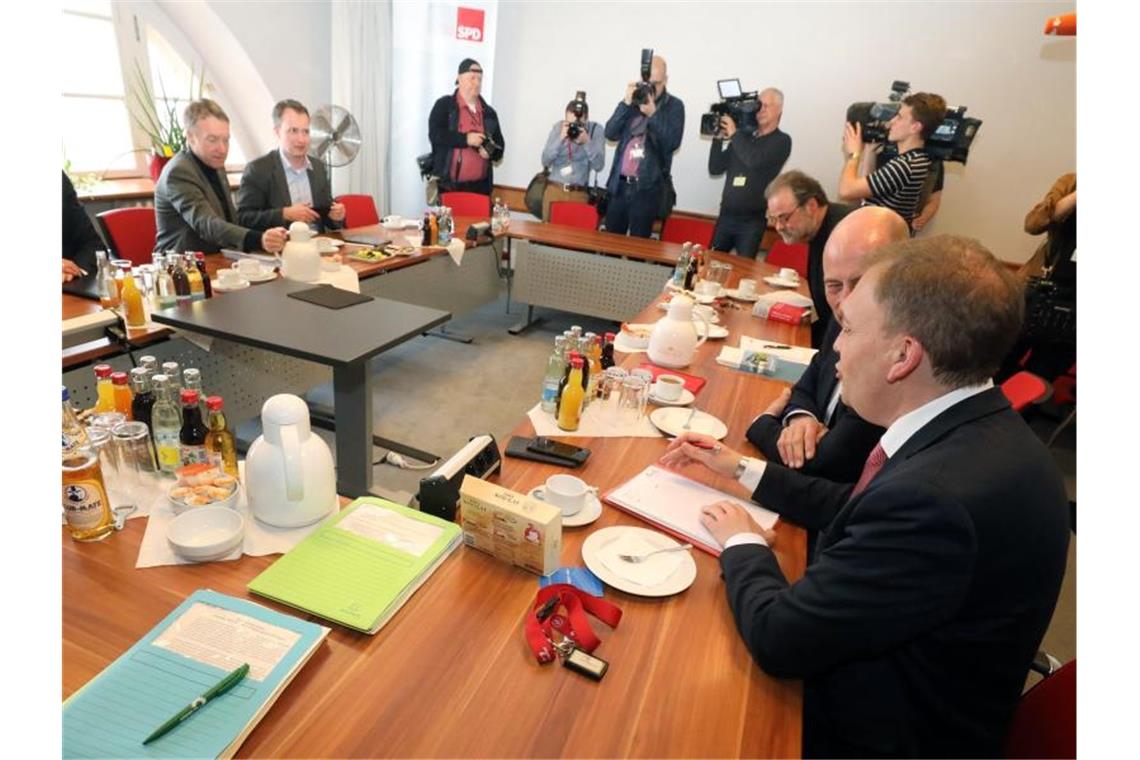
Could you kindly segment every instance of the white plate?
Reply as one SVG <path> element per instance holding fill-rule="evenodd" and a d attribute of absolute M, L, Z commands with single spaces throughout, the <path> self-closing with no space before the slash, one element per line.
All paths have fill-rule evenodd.
<path fill-rule="evenodd" d="M 709 325 L 709 339 L 714 340 L 726 338 L 730 332 L 725 327 L 714 323 Z M 705 330 L 705 324 L 698 320 L 692 320 L 697 331 L 699 337 Z"/>
<path fill-rule="evenodd" d="M 755 302 L 760 298 L 761 294 L 755 291 L 750 295 L 741 294 L 738 289 L 726 289 L 725 294 L 730 298 L 750 302 Z"/>
<path fill-rule="evenodd" d="M 251 282 L 257 283 L 270 281 L 277 278 L 277 272 L 271 268 L 263 268 L 263 273 L 256 276 L 248 276 L 247 279 Z"/>
<path fill-rule="evenodd" d="M 719 315 L 711 307 L 707 307 L 709 312 L 708 319 L 712 323 L 718 323 L 720 320 Z M 669 306 L 669 302 L 660 302 L 657 307 L 664 311 L 668 310 Z M 694 311 L 693 321 L 699 321 L 699 317 L 696 316 Z"/>
<path fill-rule="evenodd" d="M 623 338 L 623 336 L 620 332 L 615 339 L 613 344 L 616 351 L 627 353 L 647 352 L 647 347 L 631 347 Z"/>
<path fill-rule="evenodd" d="M 243 290 L 250 287 L 250 282 L 248 279 L 242 278 L 241 283 L 235 286 L 228 286 L 224 285 L 218 280 L 212 280 L 211 283 L 214 290 L 221 292 L 229 292 Z"/>
<path fill-rule="evenodd" d="M 686 406 L 691 403 L 695 399 L 695 395 L 686 388 L 682 388 L 681 396 L 675 400 L 666 400 L 658 398 L 651 390 L 648 397 L 650 401 L 661 406 Z"/>
<path fill-rule="evenodd" d="M 656 410 L 649 415 L 650 421 L 660 430 L 670 436 L 676 436 L 686 431 L 683 426 L 689 418 L 692 409 L 677 407 L 663 407 Z M 707 434 L 719 440 L 723 438 L 728 432 L 727 426 L 716 417 L 705 412 L 697 410 L 693 416 L 688 431 Z"/>
<path fill-rule="evenodd" d="M 318 237 L 313 240 L 317 242 L 318 246 L 322 248 L 330 247 L 334 249 L 344 245 L 344 241 L 339 239 L 324 237 Z"/>
<path fill-rule="evenodd" d="M 785 280 L 775 276 L 763 277 L 765 283 L 777 287 L 798 288 L 800 284 L 800 280 L 793 281 Z"/>
<path fill-rule="evenodd" d="M 642 586 L 612 573 L 598 554 L 599 551 L 612 542 L 621 538 L 623 533 L 631 531 L 639 533 L 642 539 L 656 548 L 669 548 L 681 545 L 678 541 L 660 532 L 633 526 L 612 526 L 595 531 L 586 538 L 582 546 L 582 556 L 587 568 L 606 584 L 630 594 L 649 597 L 660 597 L 672 595 L 685 590 L 695 581 L 697 570 L 696 563 L 690 553 L 682 552 L 684 558 L 673 573 L 657 586 Z"/>
<path fill-rule="evenodd" d="M 586 503 L 580 511 L 568 517 L 564 515 L 562 521 L 562 527 L 580 527 L 594 522 L 602 513 L 602 502 L 595 491 L 589 491 Z M 540 500 L 536 493 L 543 486 L 537 486 L 529 491 L 527 495 Z"/>

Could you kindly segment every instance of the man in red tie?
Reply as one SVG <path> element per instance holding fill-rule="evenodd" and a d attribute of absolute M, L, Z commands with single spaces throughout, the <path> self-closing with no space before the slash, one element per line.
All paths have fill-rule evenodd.
<path fill-rule="evenodd" d="M 1051 618 L 1065 568 L 1069 529 L 1067 501 L 1060 474 L 1046 449 L 990 380 L 1018 332 L 1024 311 L 1021 287 L 1006 268 L 975 240 L 941 236 L 893 245 L 872 255 L 872 264 L 837 312 L 842 331 L 835 345 L 844 401 L 865 419 L 886 429 L 856 485 L 836 483 L 739 455 L 704 435 L 684 434 L 671 443 L 662 462 L 677 467 L 697 461 L 724 475 L 735 475 L 755 500 L 791 521 L 820 531 L 814 556 L 801 580 L 788 583 L 770 547 L 776 535 L 760 528 L 731 501 L 702 505 L 702 523 L 724 548 L 720 560 L 729 603 L 742 636 L 758 665 L 772 676 L 804 679 L 803 756 L 998 756 L 1031 661 Z"/>

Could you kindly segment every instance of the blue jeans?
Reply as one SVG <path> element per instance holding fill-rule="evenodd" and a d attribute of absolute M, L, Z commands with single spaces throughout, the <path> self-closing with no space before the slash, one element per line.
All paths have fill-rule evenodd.
<path fill-rule="evenodd" d="M 756 258 L 762 238 L 766 228 L 766 223 L 762 214 L 755 217 L 744 217 L 723 215 L 718 218 L 714 232 L 711 246 L 713 250 L 728 252 L 734 249 L 738 255 L 752 259 Z"/>

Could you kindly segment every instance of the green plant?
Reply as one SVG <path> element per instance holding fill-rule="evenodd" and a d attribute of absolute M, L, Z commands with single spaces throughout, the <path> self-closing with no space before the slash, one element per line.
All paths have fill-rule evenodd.
<path fill-rule="evenodd" d="M 131 110 L 132 120 L 149 136 L 152 146 L 152 150 L 156 155 L 170 157 L 184 147 L 186 139 L 177 110 L 177 104 L 167 97 L 161 78 L 159 76 L 159 88 L 160 98 L 156 98 L 139 64 L 135 60 L 136 87 L 132 92 L 135 105 Z M 203 75 L 197 78 L 197 92 L 195 93 L 195 73 L 192 66 L 191 70 L 189 99 L 193 100 L 201 98 L 206 87 Z M 159 112 L 158 105 L 159 100 L 163 105 L 163 111 Z"/>

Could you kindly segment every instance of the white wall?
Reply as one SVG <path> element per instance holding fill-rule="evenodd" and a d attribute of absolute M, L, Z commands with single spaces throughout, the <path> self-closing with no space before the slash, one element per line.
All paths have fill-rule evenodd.
<path fill-rule="evenodd" d="M 498 183 L 524 186 L 538 169 L 545 136 L 576 89 L 586 89 L 593 119 L 604 122 L 637 72 L 640 47 L 654 47 L 669 63 L 669 89 L 686 103 L 685 137 L 672 165 L 680 209 L 716 213 L 723 179 L 707 175 L 708 141 L 699 137 L 699 116 L 716 97 L 715 80 L 737 76 L 748 91 L 777 85 L 787 96 L 782 128 L 793 137 L 793 151 L 785 168 L 799 168 L 818 178 L 833 196 L 841 167 L 841 134 L 845 109 L 852 101 L 882 99 L 895 79 L 910 81 L 914 89 L 936 92 L 984 122 L 971 151 L 968 165 L 948 164 L 942 210 L 928 229 L 931 233 L 950 232 L 977 236 L 1001 258 L 1026 261 L 1040 241 L 1022 232 L 1023 217 L 1059 175 L 1076 167 L 1075 39 L 1045 37 L 1042 33 L 1047 16 L 1072 10 L 1072 2 L 978 3 L 923 2 L 901 3 L 610 3 L 595 5 L 580 2 L 504 3 L 499 14 L 495 107 L 502 121 L 507 153 L 495 176 Z M 609 145 L 603 179 L 608 176 L 614 145 Z"/>

